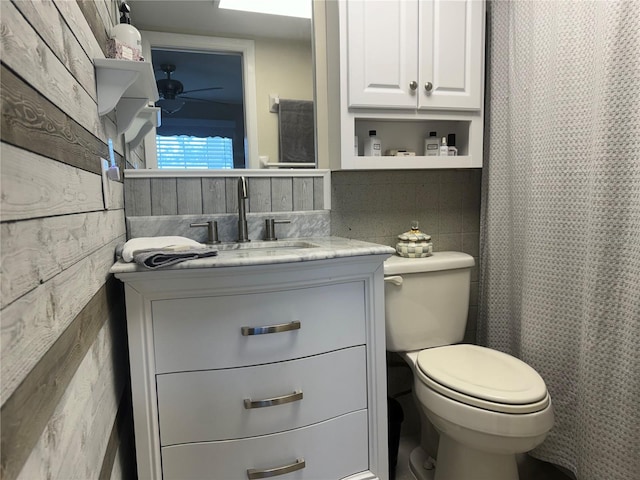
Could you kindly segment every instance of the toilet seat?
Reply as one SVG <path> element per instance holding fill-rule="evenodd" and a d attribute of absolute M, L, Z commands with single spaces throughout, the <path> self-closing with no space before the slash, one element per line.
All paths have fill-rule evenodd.
<path fill-rule="evenodd" d="M 549 396 L 543 380 L 535 370 L 520 360 L 505 353 L 475 345 L 461 344 L 426 349 L 419 352 L 416 359 L 416 373 L 421 382 L 436 392 L 458 402 L 496 412 L 516 414 L 523 414 L 541 411 L 549 405 Z"/>

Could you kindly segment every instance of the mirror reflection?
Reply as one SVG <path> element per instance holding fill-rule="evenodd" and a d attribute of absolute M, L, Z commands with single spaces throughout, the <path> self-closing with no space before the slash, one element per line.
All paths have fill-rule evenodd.
<path fill-rule="evenodd" d="M 161 108 L 162 122 L 156 133 L 157 160 L 158 168 L 245 168 L 245 133 L 242 68 L 242 59 L 240 55 L 208 52 L 188 52 L 153 48 L 151 52 L 160 100 L 155 104 Z"/>
<path fill-rule="evenodd" d="M 189 156 L 200 159 L 192 168 L 258 168 L 265 162 L 307 162 L 312 168 L 315 164 L 313 90 L 313 64 L 311 19 L 306 19 L 218 9 L 218 1 L 185 1 L 175 2 L 135 0 L 130 2 L 132 12 L 132 22 L 143 34 L 148 33 L 151 57 L 161 98 L 158 104 L 162 109 L 162 125 L 157 132 L 158 166 L 180 167 L 179 163 Z M 253 45 L 253 84 L 247 82 L 247 64 L 244 51 L 216 51 L 215 44 L 224 39 L 250 41 Z M 271 98 L 294 101 L 292 114 L 283 116 L 277 108 L 274 112 Z M 292 125 L 302 124 L 300 119 L 311 121 L 305 131 L 291 130 Z M 147 142 L 148 167 L 156 163 L 150 154 Z M 204 161 L 204 151 L 213 152 L 211 160 Z M 310 138 L 311 142 L 302 142 L 299 138 Z M 293 148 L 294 155 L 286 154 Z"/>

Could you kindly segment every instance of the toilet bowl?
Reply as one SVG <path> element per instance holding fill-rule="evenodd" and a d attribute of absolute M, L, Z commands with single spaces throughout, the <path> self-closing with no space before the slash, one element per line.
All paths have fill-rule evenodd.
<path fill-rule="evenodd" d="M 553 425 L 553 412 L 550 398 L 541 377 L 528 365 L 511 356 L 479 346 L 460 344 L 407 353 L 403 355 L 414 371 L 414 393 L 422 411 L 440 434 L 435 479 L 512 480 L 517 478 L 516 454 L 529 451 L 541 443 Z"/>
<path fill-rule="evenodd" d="M 459 344 L 464 334 L 469 294 L 470 270 L 474 263 L 472 257 L 458 252 L 440 252 L 424 259 L 408 259 L 393 257 L 385 262 L 386 320 L 388 350 L 398 352 L 413 370 L 415 399 L 420 408 L 423 431 L 432 425 L 439 434 L 435 472 L 425 472 L 422 465 L 426 455 L 420 447 L 411 454 L 412 469 L 418 478 L 431 478 L 438 480 L 518 480 L 516 454 L 527 452 L 541 443 L 553 425 L 553 408 L 544 381 L 536 371 L 524 362 L 505 353 L 475 345 Z"/>

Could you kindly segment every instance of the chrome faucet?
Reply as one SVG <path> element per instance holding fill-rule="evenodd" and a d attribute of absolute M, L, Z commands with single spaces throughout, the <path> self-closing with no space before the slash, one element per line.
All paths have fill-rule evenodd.
<path fill-rule="evenodd" d="M 241 176 L 238 180 L 238 212 L 239 216 L 238 223 L 238 239 L 237 241 L 242 243 L 250 241 L 248 237 L 248 227 L 246 217 L 246 210 L 245 201 L 248 197 L 247 183 L 245 177 Z"/>

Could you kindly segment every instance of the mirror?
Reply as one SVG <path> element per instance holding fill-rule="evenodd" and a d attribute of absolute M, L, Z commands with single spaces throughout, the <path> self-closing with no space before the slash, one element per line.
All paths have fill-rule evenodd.
<path fill-rule="evenodd" d="M 183 87 L 183 93 L 163 103 L 162 121 L 168 136 L 177 133 L 179 124 L 192 124 L 195 132 L 207 127 L 217 135 L 233 135 L 233 167 L 238 168 L 261 168 L 261 162 L 279 162 L 281 157 L 279 132 L 284 130 L 279 127 L 280 113 L 270 111 L 270 96 L 310 102 L 314 101 L 314 67 L 311 20 L 218 9 L 218 1 L 185 1 L 173 2 L 150 0 L 130 0 L 132 23 L 141 31 L 145 56 L 150 55 L 158 79 L 178 79 Z M 145 141 L 148 168 L 157 165 L 155 158 L 155 139 L 150 134 Z M 218 59 L 236 68 L 235 75 L 219 69 Z M 306 157 L 315 167 L 315 151 Z M 310 118 L 313 144 L 313 125 L 314 115 L 312 108 Z M 240 64 L 242 77 L 237 76 Z"/>

